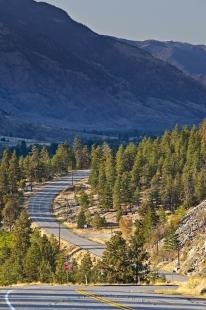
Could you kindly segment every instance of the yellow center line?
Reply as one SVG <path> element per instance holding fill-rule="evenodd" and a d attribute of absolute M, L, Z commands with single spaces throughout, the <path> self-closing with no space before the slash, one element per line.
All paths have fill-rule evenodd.
<path fill-rule="evenodd" d="M 126 310 L 133 310 L 132 308 L 125 306 L 114 301 L 110 299 L 96 295 L 97 294 L 90 293 L 84 290 L 76 290 L 77 292 L 78 293 L 82 295 L 91 299 L 93 299 L 97 301 L 111 306 L 117 309 Z"/>

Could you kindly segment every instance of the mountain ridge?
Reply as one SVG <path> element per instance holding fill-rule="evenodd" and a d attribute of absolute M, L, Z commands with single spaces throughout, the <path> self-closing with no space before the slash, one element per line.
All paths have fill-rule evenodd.
<path fill-rule="evenodd" d="M 168 128 L 172 128 L 177 122 L 181 125 L 197 123 L 206 115 L 206 89 L 191 78 L 187 76 L 174 66 L 152 56 L 149 52 L 105 35 L 98 35 L 87 27 L 74 21 L 66 12 L 47 3 L 30 0 L 0 0 L 0 107 L 8 114 L 11 121 L 24 124 L 31 123 L 36 127 L 44 125 L 49 128 L 83 130 L 128 130 L 133 129 L 158 132 Z"/>
<path fill-rule="evenodd" d="M 186 74 L 190 76 L 200 82 L 206 86 L 206 45 L 198 45 L 187 43 L 188 42 L 168 41 L 147 40 L 145 41 L 128 41 L 133 45 L 137 46 L 147 51 L 157 58 L 167 62 L 175 66 Z"/>

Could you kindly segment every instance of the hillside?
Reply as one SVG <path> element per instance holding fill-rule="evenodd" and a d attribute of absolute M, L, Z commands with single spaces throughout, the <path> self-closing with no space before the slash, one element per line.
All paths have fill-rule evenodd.
<path fill-rule="evenodd" d="M 173 66 L 155 58 L 145 51 L 137 47 L 113 38 L 96 34 L 85 26 L 74 21 L 63 11 L 46 3 L 38 3 L 32 0 L 0 0 L 0 106 L 8 115 L 7 123 L 10 119 L 13 125 L 23 124 L 23 135 L 28 135 L 28 129 L 33 128 L 30 136 L 34 135 L 37 129 L 46 127 L 46 131 L 42 130 L 40 134 L 46 136 L 60 130 L 60 135 L 65 137 L 65 131 L 72 129 L 95 129 L 99 130 L 112 129 L 124 130 L 129 129 L 158 132 L 164 129 L 173 127 L 176 123 L 183 124 L 190 124 L 198 122 L 206 115 L 206 91 L 202 86 Z"/>
<path fill-rule="evenodd" d="M 173 41 L 163 42 L 152 40 L 149 40 L 141 42 L 136 42 L 135 46 L 140 47 L 149 52 L 155 57 L 162 60 L 174 65 L 181 70 L 186 74 L 192 77 L 200 82 L 204 85 L 206 85 L 206 46 L 202 45 L 193 45 L 188 43 L 174 42 Z"/>
<path fill-rule="evenodd" d="M 206 273 L 206 242 L 205 238 L 206 232 L 206 201 L 204 201 L 199 205 L 190 209 L 187 214 L 182 220 L 179 225 L 179 227 L 177 231 L 178 237 L 180 241 L 181 247 L 181 258 L 183 259 L 181 265 L 181 270 L 184 272 L 197 273 L 201 275 Z"/>

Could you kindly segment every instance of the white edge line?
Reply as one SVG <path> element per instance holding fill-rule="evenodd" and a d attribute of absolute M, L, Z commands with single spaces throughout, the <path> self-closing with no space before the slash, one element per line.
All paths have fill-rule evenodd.
<path fill-rule="evenodd" d="M 5 299 L 6 303 L 8 306 L 10 310 L 16 310 L 12 305 L 9 299 L 9 295 L 13 292 L 11 289 L 9 292 L 8 290 L 5 296 Z"/>

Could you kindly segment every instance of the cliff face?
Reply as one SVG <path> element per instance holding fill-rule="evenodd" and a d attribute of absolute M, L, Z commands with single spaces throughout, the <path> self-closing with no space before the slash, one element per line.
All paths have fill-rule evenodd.
<path fill-rule="evenodd" d="M 181 246 L 181 271 L 186 272 L 193 273 L 202 275 L 204 272 L 206 275 L 206 201 L 203 201 L 201 204 L 191 209 L 188 213 L 182 220 L 177 231 L 179 238 Z"/>
<path fill-rule="evenodd" d="M 158 132 L 164 129 L 173 127 L 176 123 L 183 124 L 189 124 L 196 123 L 206 116 L 206 89 L 189 77 L 173 66 L 154 57 L 146 51 L 127 42 L 121 42 L 115 38 L 98 35 L 86 27 L 72 20 L 64 11 L 45 3 L 38 3 L 32 0 L 0 0 L 0 106 L 8 115 L 8 121 L 11 120 L 13 124 L 23 125 L 26 134 L 29 123 L 35 128 L 46 127 L 46 132 L 54 132 L 54 127 L 58 131 L 72 129 L 95 129 L 99 130 L 112 129 L 124 130 L 129 129 Z M 15 125 L 13 130 L 15 134 Z"/>

